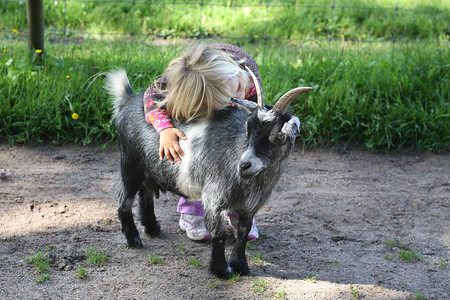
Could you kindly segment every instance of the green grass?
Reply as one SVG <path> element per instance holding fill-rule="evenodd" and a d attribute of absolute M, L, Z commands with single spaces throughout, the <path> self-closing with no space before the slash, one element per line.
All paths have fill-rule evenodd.
<path fill-rule="evenodd" d="M 259 64 L 267 102 L 272 103 L 287 90 L 297 86 L 313 86 L 316 90 L 294 102 L 294 111 L 302 120 L 301 136 L 297 139 L 310 147 L 320 147 L 351 143 L 361 145 L 370 150 L 386 150 L 406 147 L 426 151 L 440 151 L 450 146 L 450 141 L 449 68 L 450 54 L 449 47 L 436 45 L 376 45 L 328 43 L 311 43 L 300 46 L 278 47 L 270 44 L 262 55 L 263 45 L 241 45 L 245 50 L 253 55 Z M 116 130 L 111 120 L 110 103 L 102 87 L 102 75 L 95 82 L 91 77 L 118 66 L 127 69 L 134 90 L 139 93 L 160 74 L 169 61 L 181 53 L 181 46 L 168 46 L 160 47 L 140 44 L 130 49 L 126 41 L 111 43 L 104 41 L 89 41 L 79 45 L 48 44 L 47 55 L 42 65 L 31 64 L 25 42 L 14 40 L 5 45 L 6 52 L 0 52 L 0 138 L 12 142 L 38 143 L 45 142 L 59 143 L 96 144 L 114 143 L 116 139 Z M 72 118 L 73 112 L 79 115 L 77 120 Z"/>
<path fill-rule="evenodd" d="M 306 39 L 317 38 L 326 39 L 330 36 L 335 38 L 379 40 L 392 39 L 395 35 L 398 40 L 448 40 L 449 35 L 448 28 L 450 18 L 445 9 L 449 9 L 449 3 L 443 0 L 418 1 L 396 0 L 361 1 L 349 0 L 334 1 L 328 0 L 306 1 L 295 1 L 298 7 L 284 6 L 293 4 L 292 0 L 266 1 L 249 1 L 209 0 L 200 2 L 195 0 L 181 1 L 165 1 L 168 5 L 157 4 L 153 5 L 140 4 L 132 5 L 131 1 L 123 1 L 116 4 L 75 1 L 44 1 L 45 24 L 48 31 L 57 31 L 65 28 L 69 37 L 77 37 L 84 34 L 76 33 L 129 33 L 157 35 L 218 36 L 247 37 L 255 39 L 262 38 L 265 33 L 270 37 L 277 38 Z M 15 28 L 21 32 L 26 31 L 26 2 L 2 2 L 0 4 L 0 11 L 4 17 L 0 20 L 0 31 Z M 109 16 L 101 19 L 97 16 Z M 266 3 L 272 5 L 267 8 Z M 331 9 L 334 2 L 335 8 Z"/>
<path fill-rule="evenodd" d="M 418 261 L 422 259 L 419 254 L 418 254 L 415 252 L 410 250 L 400 249 L 397 253 L 402 261 L 409 262 Z"/>
<path fill-rule="evenodd" d="M 117 139 L 116 130 L 111 120 L 110 102 L 102 88 L 103 76 L 94 77 L 115 67 L 126 68 L 134 91 L 140 92 L 162 73 L 169 61 L 180 55 L 183 47 L 170 45 L 180 39 L 171 40 L 164 46 L 153 46 L 154 38 L 138 35 L 132 38 L 112 35 L 101 36 L 70 33 L 74 31 L 92 32 L 131 32 L 127 13 L 133 11 L 133 32 L 145 34 L 182 34 L 195 35 L 199 33 L 198 19 L 192 17 L 201 10 L 203 16 L 200 30 L 203 34 L 252 37 L 252 40 L 232 39 L 220 39 L 240 46 L 255 58 L 259 66 L 267 102 L 272 103 L 285 92 L 297 86 L 313 86 L 315 90 L 295 101 L 292 108 L 302 121 L 301 134 L 297 141 L 309 147 L 324 147 L 356 144 L 375 151 L 405 148 L 439 152 L 450 148 L 450 81 L 449 13 L 437 10 L 449 9 L 449 3 L 440 0 L 411 2 L 404 0 L 353 1 L 349 0 L 339 1 L 339 6 L 357 6 L 361 8 L 336 8 L 331 15 L 331 7 L 291 8 L 272 6 L 266 16 L 265 6 L 245 8 L 249 1 L 217 1 L 226 6 L 170 5 L 136 5 L 132 8 L 130 3 L 108 4 L 67 0 L 67 15 L 63 14 L 63 2 L 45 2 L 47 36 L 44 61 L 35 60 L 36 54 L 27 50 L 24 2 L 0 2 L 2 39 L 0 45 L 0 141 L 27 143 L 49 143 L 104 144 L 115 143 Z M 394 26 L 399 41 L 417 40 L 421 43 L 379 43 L 345 42 L 340 40 L 366 41 L 389 40 L 394 37 Z M 272 37 L 317 39 L 289 43 L 283 40 L 260 40 L 265 30 Z M 61 43 L 61 36 L 51 32 L 62 27 L 65 22 L 70 31 L 66 39 L 70 44 Z M 394 20 L 395 10 L 367 9 L 362 8 L 396 7 L 397 2 L 399 7 L 396 26 Z M 331 31 L 337 42 L 319 41 L 327 38 Z M 316 5 L 330 5 L 331 1 L 319 0 Z M 310 5 L 309 1 L 296 1 L 300 5 Z M 265 17 L 270 21 L 266 28 Z"/>
<path fill-rule="evenodd" d="M 384 243 L 391 249 L 396 247 L 401 249 L 405 249 L 408 247 L 404 244 L 400 243 L 398 239 L 397 238 L 393 238 L 393 239 L 385 241 Z"/>
<path fill-rule="evenodd" d="M 316 275 L 311 274 L 309 275 L 305 278 L 302 280 L 312 283 L 318 281 L 318 279 Z"/>
<path fill-rule="evenodd" d="M 401 260 L 405 262 L 411 262 L 418 261 L 422 260 L 421 256 L 416 252 L 412 250 L 406 245 L 402 243 L 396 238 L 390 240 L 388 240 L 383 243 L 391 250 L 394 250 L 394 247 L 398 249 L 396 253 L 400 259 Z M 384 259 L 388 260 L 392 260 L 395 256 L 389 253 L 384 254 Z"/>
<path fill-rule="evenodd" d="M 360 294 L 359 290 L 356 289 L 352 286 L 350 286 L 350 294 L 351 294 L 353 299 L 358 300 L 360 296 Z"/>
<path fill-rule="evenodd" d="M 75 273 L 75 276 L 80 279 L 85 279 L 87 275 L 86 274 L 86 269 L 82 267 L 81 267 L 77 268 L 77 269 Z"/>
<path fill-rule="evenodd" d="M 387 260 L 391 260 L 395 257 L 394 256 L 388 253 L 387 253 L 382 257 L 385 257 L 383 258 Z"/>
<path fill-rule="evenodd" d="M 151 253 L 153 254 L 148 255 L 148 261 L 153 265 L 163 265 L 165 262 L 163 258 L 156 255 L 157 254 Z"/>
<path fill-rule="evenodd" d="M 195 257 L 191 257 L 190 259 L 189 257 L 189 263 L 193 266 L 199 268 L 204 268 L 206 265 L 199 259 Z"/>
<path fill-rule="evenodd" d="M 41 275 L 35 279 L 37 283 L 42 283 L 45 281 L 50 279 L 50 263 L 51 261 L 49 257 L 49 252 L 47 248 L 44 253 L 44 251 L 40 251 L 31 257 L 25 258 L 25 261 L 29 263 L 33 263 L 35 267 L 37 273 Z"/>
<path fill-rule="evenodd" d="M 86 262 L 89 264 L 97 265 L 98 266 L 102 266 L 107 262 L 108 258 L 107 254 L 106 254 L 101 250 L 98 249 L 94 246 L 92 247 L 87 248 L 86 253 L 87 258 Z"/>
<path fill-rule="evenodd" d="M 253 263 L 254 264 L 258 266 L 261 266 L 264 260 L 264 255 L 262 253 L 258 252 L 254 254 L 249 254 L 249 258 Z"/>
<path fill-rule="evenodd" d="M 421 300 L 425 299 L 424 295 L 421 293 L 418 293 L 414 294 L 414 299 L 419 300 Z"/>
<path fill-rule="evenodd" d="M 273 297 L 276 298 L 284 299 L 286 295 L 286 291 L 283 287 L 283 289 L 279 290 L 275 292 L 274 291 Z"/>
<path fill-rule="evenodd" d="M 241 274 L 239 273 L 234 273 L 230 275 L 229 274 L 227 281 L 227 282 L 231 283 L 235 283 L 239 281 L 241 278 Z"/>
<path fill-rule="evenodd" d="M 267 288 L 267 282 L 261 279 L 257 278 L 254 278 L 250 281 L 252 281 L 252 289 L 254 293 L 263 293 Z"/>

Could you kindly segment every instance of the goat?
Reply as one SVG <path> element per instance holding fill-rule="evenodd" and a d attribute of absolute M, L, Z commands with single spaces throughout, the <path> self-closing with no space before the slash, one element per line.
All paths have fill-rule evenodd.
<path fill-rule="evenodd" d="M 313 88 L 297 88 L 290 91 L 280 98 L 271 110 L 264 105 L 263 93 L 257 85 L 258 104 L 244 100 L 233 99 L 238 107 L 230 107 L 216 112 L 207 119 L 180 122 L 174 121 L 174 126 L 184 132 L 188 139 L 179 141 L 185 154 L 181 164 L 172 164 L 167 160 L 159 160 L 159 134 L 145 121 L 143 109 L 143 94 L 136 95 L 132 90 L 125 71 L 121 70 L 107 74 L 107 89 L 113 98 L 113 119 L 117 128 L 121 154 L 120 169 L 115 185 L 119 204 L 118 215 L 129 247 L 142 247 L 142 242 L 133 219 L 132 208 L 135 195 L 139 193 L 141 223 L 148 235 L 158 235 L 161 230 L 154 213 L 154 196 L 159 197 L 159 193 L 168 191 L 192 199 L 199 199 L 203 202 L 205 214 L 205 224 L 210 233 L 212 248 L 209 270 L 219 277 L 225 278 L 234 272 L 245 276 L 250 273 L 245 254 L 245 248 L 254 215 L 269 197 L 280 176 L 283 162 L 292 151 L 299 126 L 298 119 L 293 118 L 286 112 L 295 97 Z M 225 258 L 225 241 L 227 236 L 222 223 L 222 213 L 231 209 L 239 214 L 237 230 L 237 238 L 228 264 Z"/>

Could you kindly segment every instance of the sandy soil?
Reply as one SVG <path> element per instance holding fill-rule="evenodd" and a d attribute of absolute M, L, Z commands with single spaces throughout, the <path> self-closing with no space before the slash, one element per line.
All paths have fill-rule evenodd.
<path fill-rule="evenodd" d="M 305 151 L 297 147 L 290 157 L 284 173 L 269 202 L 257 215 L 257 224 L 261 235 L 253 247 L 247 251 L 253 275 L 233 280 L 220 280 L 209 274 L 206 267 L 194 267 L 189 260 L 194 257 L 206 266 L 210 253 L 210 242 L 191 242 L 178 227 L 177 197 L 171 194 L 163 195 L 156 203 L 156 213 L 162 228 L 162 237 L 150 238 L 142 233 L 144 249 L 127 249 L 117 218 L 116 205 L 107 190 L 118 168 L 119 152 L 114 148 L 100 149 L 92 147 L 60 146 L 22 147 L 0 144 L 0 248 L 0 299 L 269 299 L 274 298 L 299 299 L 410 299 L 450 299 L 449 253 L 450 241 L 450 154 L 423 154 L 399 153 L 377 154 L 356 150 L 346 152 L 328 151 Z M 50 279 L 38 284 L 35 279 L 39 276 L 32 264 L 24 260 L 41 251 L 46 252 L 50 263 Z M 108 261 L 102 267 L 86 263 L 86 249 L 94 246 L 108 254 Z M 420 256 L 421 260 L 403 261 L 398 253 L 401 249 L 412 251 Z M 153 265 L 147 259 L 153 253 L 165 260 L 162 265 Z M 76 269 L 84 267 L 87 275 L 84 280 L 75 277 Z M 231 238 L 226 249 L 229 256 L 232 242 Z M 396 245 L 385 244 L 395 239 Z"/>

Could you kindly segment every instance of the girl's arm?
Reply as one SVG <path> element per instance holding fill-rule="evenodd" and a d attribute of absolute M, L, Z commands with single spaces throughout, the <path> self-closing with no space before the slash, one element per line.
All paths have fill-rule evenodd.
<path fill-rule="evenodd" d="M 178 141 L 179 138 L 186 139 L 186 136 L 179 130 L 172 126 L 172 122 L 168 113 L 166 110 L 158 108 L 154 108 L 155 103 L 162 100 L 162 95 L 158 93 L 155 84 L 152 84 L 146 91 L 144 94 L 144 109 L 146 121 L 154 126 L 156 131 L 160 134 L 160 144 L 159 153 L 161 161 L 165 156 L 172 164 L 176 161 L 181 164 L 181 159 L 184 155 L 184 153 L 180 147 Z"/>

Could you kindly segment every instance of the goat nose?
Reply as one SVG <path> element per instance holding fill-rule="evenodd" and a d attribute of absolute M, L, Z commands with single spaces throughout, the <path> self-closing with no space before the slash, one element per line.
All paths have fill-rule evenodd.
<path fill-rule="evenodd" d="M 251 163 L 249 162 L 241 162 L 239 165 L 239 166 L 242 172 L 243 171 L 247 170 L 251 167 Z"/>

